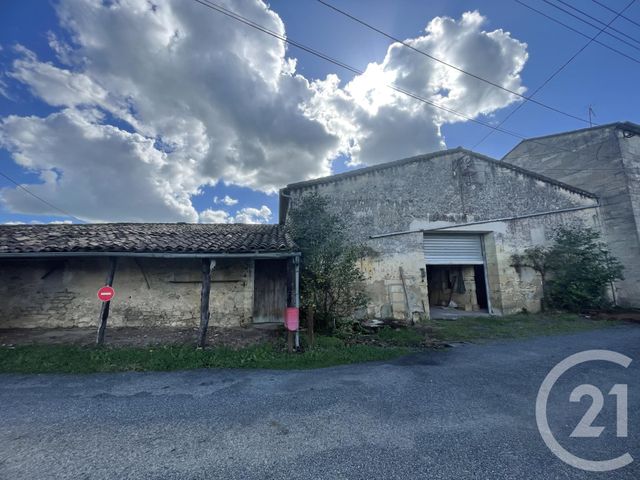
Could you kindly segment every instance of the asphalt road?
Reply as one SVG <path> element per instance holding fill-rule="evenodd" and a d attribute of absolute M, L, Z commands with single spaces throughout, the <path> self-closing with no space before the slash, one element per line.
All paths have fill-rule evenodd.
<path fill-rule="evenodd" d="M 406 479 L 640 479 L 640 327 L 625 326 L 581 334 L 477 345 L 466 345 L 445 351 L 425 353 L 391 362 L 354 365 L 311 371 L 260 371 L 230 370 L 80 375 L 0 375 L 0 479 L 86 479 L 199 479 L 210 478 L 239 479 L 353 478 Z M 553 433 L 566 450 L 589 459 L 604 460 L 629 452 L 637 461 L 622 469 L 607 473 L 584 472 L 559 461 L 544 444 L 536 427 L 535 404 L 538 388 L 550 369 L 566 356 L 587 349 L 611 349 L 635 359 L 627 369 L 600 361 L 576 366 L 560 378 L 549 399 L 548 416 Z M 604 393 L 605 407 L 592 424 L 606 427 L 600 438 L 568 438 L 591 402 L 586 396 L 581 403 L 568 402 L 571 390 L 584 382 L 598 386 Z M 628 383 L 629 403 L 628 438 L 616 438 L 616 399 L 607 393 L 615 383 Z"/>

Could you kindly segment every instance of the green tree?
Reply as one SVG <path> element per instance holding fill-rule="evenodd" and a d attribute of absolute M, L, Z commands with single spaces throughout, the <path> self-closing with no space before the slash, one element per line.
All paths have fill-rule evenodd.
<path fill-rule="evenodd" d="M 543 297 L 542 306 L 572 311 L 579 311 L 592 308 L 601 308 L 611 304 L 606 292 L 615 280 L 622 279 L 623 265 L 608 252 L 606 245 L 601 241 L 599 233 L 589 228 L 561 227 L 555 232 L 553 245 L 546 247 L 536 247 L 525 250 L 524 255 L 514 255 L 512 259 L 515 267 L 529 266 L 541 274 L 543 289 Z"/>
<path fill-rule="evenodd" d="M 342 219 L 328 210 L 326 198 L 315 194 L 302 196 L 298 204 L 289 211 L 287 221 L 288 231 L 299 247 L 302 254 L 301 275 L 301 307 L 307 311 L 312 310 L 317 324 L 322 328 L 335 328 L 337 321 L 352 316 L 356 309 L 366 306 L 367 297 L 364 292 L 363 276 L 356 263 L 364 256 L 365 248 L 350 242 L 345 235 L 345 224 Z"/>

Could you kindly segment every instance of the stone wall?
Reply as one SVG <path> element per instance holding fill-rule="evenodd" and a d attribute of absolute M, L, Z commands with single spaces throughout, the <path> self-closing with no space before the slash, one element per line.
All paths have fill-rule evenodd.
<path fill-rule="evenodd" d="M 0 328 L 21 327 L 72 327 L 97 326 L 101 302 L 97 299 L 96 292 L 104 283 L 108 266 L 107 258 L 76 258 L 62 259 L 40 259 L 0 260 Z M 113 285 L 117 295 L 112 302 L 108 324 L 112 326 L 154 326 L 195 327 L 199 326 L 201 280 L 200 259 L 167 259 L 123 257 L 119 259 Z M 213 273 L 210 304 L 212 326 L 237 326 L 250 323 L 252 319 L 253 297 L 253 261 L 235 260 L 218 260 Z"/>
<path fill-rule="evenodd" d="M 542 282 L 539 274 L 530 268 L 515 268 L 512 264 L 512 254 L 522 254 L 529 247 L 548 245 L 553 242 L 553 232 L 560 226 L 572 226 L 600 228 L 599 218 L 597 209 L 588 209 L 578 211 L 552 214 L 490 224 L 491 232 L 483 234 L 485 247 L 490 298 L 494 310 L 507 314 L 516 313 L 524 310 L 535 312 L 540 311 L 542 292 Z"/>
<path fill-rule="evenodd" d="M 616 283 L 616 297 L 621 306 L 640 306 L 640 135 L 624 130 L 624 123 L 598 128 L 588 129 L 524 141 L 505 156 L 504 160 L 592 192 L 600 197 L 602 230 L 611 251 L 625 266 L 625 279 Z"/>
<path fill-rule="evenodd" d="M 290 186 L 287 190 L 291 209 L 297 205 L 303 195 L 317 193 L 328 199 L 330 209 L 344 218 L 351 241 L 368 244 L 376 254 L 362 262 L 371 301 L 367 311 L 370 316 L 392 316 L 396 318 L 415 318 L 428 313 L 428 287 L 426 282 L 422 232 L 371 239 L 372 235 L 419 230 L 537 213 L 591 205 L 596 202 L 593 198 L 525 174 L 515 169 L 457 150 L 398 162 L 377 169 L 369 169 L 357 174 L 340 175 L 310 183 Z M 511 266 L 510 254 L 531 244 L 531 237 L 542 242 L 548 233 L 522 235 L 518 229 L 527 228 L 532 230 L 556 221 L 547 219 L 554 216 L 566 221 L 571 214 L 561 217 L 554 215 L 533 218 L 526 222 L 505 222 L 477 225 L 466 230 L 485 234 L 488 260 L 495 264 L 488 269 L 489 283 L 496 286 L 490 296 L 496 312 L 510 312 L 524 308 L 535 310 L 534 302 L 513 285 L 526 283 Z M 404 287 L 400 275 L 401 267 L 405 278 Z M 536 284 L 536 278 L 530 278 L 529 283 Z M 576 217 L 585 216 L 576 212 Z"/>

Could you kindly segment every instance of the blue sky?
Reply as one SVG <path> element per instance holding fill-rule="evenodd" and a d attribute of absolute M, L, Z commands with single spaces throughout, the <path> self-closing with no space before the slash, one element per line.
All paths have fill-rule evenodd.
<path fill-rule="evenodd" d="M 234 220 L 277 221 L 277 195 L 272 193 L 279 182 L 303 180 L 297 176 L 320 171 L 314 167 L 299 167 L 296 158 L 307 140 L 302 140 L 283 153 L 276 147 L 264 147 L 265 157 L 260 164 L 229 170 L 222 159 L 197 189 L 189 182 L 168 188 L 156 197 L 137 199 L 129 182 L 120 182 L 116 177 L 129 175 L 126 158 L 102 181 L 118 187 L 131 196 L 130 209 L 145 211 L 136 218 L 118 215 L 119 210 L 84 209 L 85 198 L 53 185 L 38 191 L 37 185 L 43 183 L 42 170 L 49 170 L 63 178 L 71 167 L 58 167 L 54 158 L 46 164 L 29 168 L 29 161 L 15 162 L 16 146 L 12 143 L 15 130 L 4 131 L 4 148 L 0 148 L 0 170 L 63 209 L 90 221 L 135 220 L 163 220 L 164 210 L 149 207 L 154 201 L 174 195 L 179 206 L 170 205 L 171 212 L 184 212 L 190 222 L 206 209 L 218 212 L 210 217 L 220 219 L 220 211 L 229 212 L 223 221 L 231 221 L 244 209 L 267 207 L 271 212 L 269 219 L 252 211 Z M 370 1 L 334 0 L 335 5 L 393 35 L 405 39 L 424 35 L 424 28 L 433 18 L 446 16 L 458 20 L 464 12 L 477 10 L 485 18 L 481 30 L 489 32 L 501 29 L 526 45 L 527 60 L 517 80 L 531 92 L 588 41 L 512 1 Z M 51 64 L 75 73 L 82 71 L 83 62 L 98 63 L 98 59 L 88 57 L 66 66 L 50 46 L 51 32 L 62 42 L 75 44 L 69 27 L 63 27 L 52 3 L 36 0 L 3 2 L 0 8 L 0 86 L 5 95 L 0 95 L 0 119 L 11 116 L 45 118 L 70 106 L 49 99 L 28 82 L 13 75 L 16 60 L 25 56 L 15 48 L 18 44 L 33 52 L 41 64 Z M 640 122 L 637 86 L 640 79 L 640 65 L 593 43 L 534 98 L 581 117 L 587 117 L 588 106 L 592 104 L 598 124 L 626 120 Z M 274 0 L 268 5 L 281 19 L 288 36 L 362 70 L 370 63 L 383 61 L 391 41 L 311 0 L 290 1 Z M 535 136 L 585 127 L 586 125 L 532 104 L 526 104 L 503 127 L 526 136 Z M 310 82 L 337 73 L 343 88 L 355 75 L 290 46 L 285 57 L 297 59 L 296 72 Z M 10 204 L 3 202 L 0 211 L 0 222 L 69 220 L 65 216 L 42 210 L 33 203 L 15 199 L 24 192 L 14 192 Z M 463 146 L 469 148 L 487 133 L 486 128 L 472 122 L 445 122 L 441 129 L 447 147 Z M 496 131 L 475 150 L 498 159 L 518 142 L 515 138 Z M 554 9 L 540 0 L 522 0 L 591 35 L 597 31 Z M 132 127 L 104 107 L 105 118 L 98 123 L 118 128 L 124 135 L 136 132 L 153 137 L 144 127 Z M 199 5 L 194 5 L 194 12 L 210 21 L 213 29 L 226 22 L 224 28 L 249 29 Z M 615 15 L 590 1 L 569 0 L 572 4 L 607 23 Z M 495 124 L 517 106 L 517 102 L 476 118 Z M 640 41 L 640 27 L 620 18 L 612 26 Z M 640 42 L 637 50 L 604 35 L 600 40 L 640 60 Z M 349 169 L 347 153 L 333 154 L 332 172 Z M 86 192 L 94 192 L 94 183 L 104 175 L 101 168 L 86 168 L 95 178 L 87 181 Z M 640 23 L 640 6 L 637 1 L 624 14 Z M 293 136 L 317 135 L 311 131 L 287 127 Z M 235 205 L 225 205 L 213 199 L 227 196 L 238 200 Z M 606 3 L 615 10 L 621 9 L 629 2 L 614 0 Z M 224 53 L 226 45 L 209 43 L 205 48 Z M 0 188 L 11 190 L 16 186 L 0 177 Z M 242 1 L 230 7 L 249 15 Z M 214 114 L 224 122 L 227 109 L 221 107 Z M 263 146 L 284 133 L 277 132 L 262 141 Z M 327 153 L 310 147 L 309 158 Z M 183 219 L 172 213 L 166 215 L 168 222 Z M 180 91 L 171 89 L 175 101 L 180 102 Z M 72 15 L 77 13 L 76 4 L 65 10 Z M 212 161 L 202 156 L 201 163 L 218 161 L 219 155 Z M 283 170 L 283 174 L 272 175 L 271 169 Z M 98 198 L 112 203 L 107 193 Z M 277 155 L 291 155 L 290 159 L 276 159 Z M 213 132 L 209 138 L 213 144 L 218 138 Z M 251 46 L 256 53 L 261 40 Z M 257 39 L 264 34 L 249 32 Z M 216 89 L 220 83 L 212 82 L 211 89 Z M 97 83 L 103 78 L 92 73 Z M 414 53 L 417 62 L 426 61 Z M 47 134 L 58 135 L 52 128 Z M 176 165 L 187 160 L 175 159 Z M 152 185 L 163 181 L 159 176 Z M 164 132 L 162 138 L 173 138 Z M 181 24 L 188 33 L 189 25 Z"/>

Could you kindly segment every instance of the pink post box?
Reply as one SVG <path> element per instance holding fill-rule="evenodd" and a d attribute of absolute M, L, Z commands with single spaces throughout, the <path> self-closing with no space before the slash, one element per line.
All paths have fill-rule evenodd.
<path fill-rule="evenodd" d="M 285 326 L 288 330 L 293 331 L 298 330 L 299 326 L 299 308 L 293 307 L 287 307 L 285 314 Z"/>

